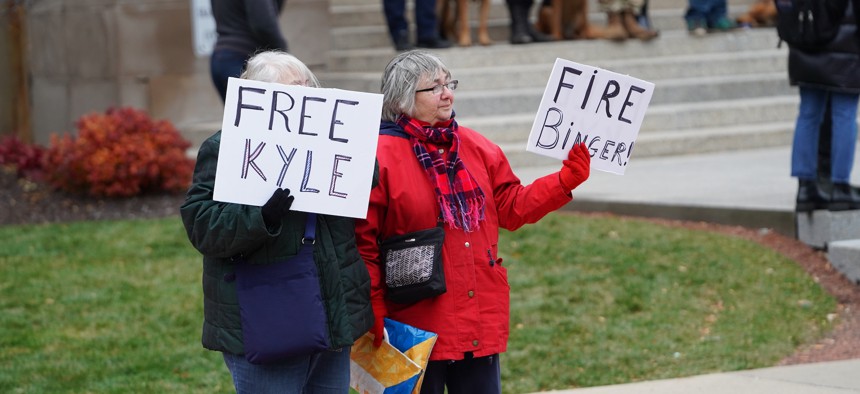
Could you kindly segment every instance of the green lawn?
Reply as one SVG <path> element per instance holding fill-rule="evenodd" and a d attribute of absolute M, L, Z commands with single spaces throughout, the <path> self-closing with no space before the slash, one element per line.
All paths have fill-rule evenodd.
<path fill-rule="evenodd" d="M 499 247 L 510 276 L 512 305 L 511 338 L 502 365 L 505 394 L 618 383 L 769 366 L 830 329 L 825 315 L 835 310 L 835 302 L 793 262 L 755 243 L 722 235 L 659 226 L 645 221 L 615 218 L 600 218 L 559 213 L 512 233 L 504 232 Z M 202 314 L 200 280 L 201 258 L 188 242 L 178 218 L 167 219 L 0 227 L 0 392 L 25 393 L 232 392 L 231 380 L 219 354 L 203 350 L 199 342 Z"/>

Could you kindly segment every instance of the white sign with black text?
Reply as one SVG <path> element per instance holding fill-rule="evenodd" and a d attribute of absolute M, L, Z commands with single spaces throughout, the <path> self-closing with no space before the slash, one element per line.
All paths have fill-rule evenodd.
<path fill-rule="evenodd" d="M 599 68 L 558 58 L 555 63 L 541 102 L 528 140 L 527 151 L 565 160 L 571 147 L 580 142 L 586 143 L 592 155 L 591 168 L 622 175 L 631 158 L 631 154 L 654 89 L 653 83 Z"/>
<path fill-rule="evenodd" d="M 295 197 L 292 210 L 359 218 L 366 216 L 373 173 L 382 104 L 382 95 L 336 89 L 327 89 L 269 83 L 230 77 L 225 103 L 219 158 L 217 165 L 214 199 L 220 201 L 262 206 L 277 188 L 288 188 Z"/>

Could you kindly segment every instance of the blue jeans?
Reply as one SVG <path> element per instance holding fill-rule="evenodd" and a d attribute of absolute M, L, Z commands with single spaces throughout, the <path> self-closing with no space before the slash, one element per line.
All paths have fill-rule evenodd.
<path fill-rule="evenodd" d="M 225 102 L 228 80 L 229 76 L 238 78 L 241 74 L 244 68 L 249 55 L 241 52 L 221 49 L 223 50 L 217 50 L 211 55 L 210 62 L 210 72 L 213 83 L 221 98 Z"/>
<path fill-rule="evenodd" d="M 414 20 L 416 24 L 416 38 L 419 40 L 434 40 L 439 37 L 438 32 L 436 9 L 436 0 L 415 0 L 414 11 Z M 390 36 L 396 43 L 398 38 L 404 35 L 408 38 L 409 30 L 408 23 L 405 17 L 406 5 L 406 0 L 383 0 L 383 8 Z"/>
<path fill-rule="evenodd" d="M 243 356 L 227 353 L 223 353 L 224 360 L 232 376 L 237 394 L 263 394 L 267 393 L 290 394 L 343 394 L 349 392 L 350 370 L 350 347 L 346 347 L 336 351 L 327 351 L 304 357 L 297 357 L 277 364 L 265 365 L 258 365 L 248 362 Z"/>
<path fill-rule="evenodd" d="M 857 139 L 857 126 L 856 122 L 859 94 L 829 92 L 824 90 L 804 87 L 800 87 L 800 100 L 799 113 L 797 118 L 792 148 L 791 174 L 799 179 L 806 180 L 817 180 L 817 157 L 819 133 L 819 128 L 826 110 L 827 99 L 830 94 L 832 119 L 831 166 L 831 178 L 834 183 L 848 183 L 851 175 Z"/>
<path fill-rule="evenodd" d="M 727 18 L 727 0 L 688 0 L 688 8 L 685 15 L 685 19 L 688 23 L 693 22 L 701 22 L 705 23 L 707 27 L 714 27 L 720 19 Z"/>

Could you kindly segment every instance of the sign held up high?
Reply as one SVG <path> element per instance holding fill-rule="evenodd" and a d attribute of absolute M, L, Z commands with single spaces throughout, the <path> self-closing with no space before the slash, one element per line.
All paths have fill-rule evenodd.
<path fill-rule="evenodd" d="M 218 201 L 262 206 L 277 188 L 289 189 L 295 197 L 291 209 L 302 211 L 358 218 L 366 216 L 373 173 L 383 95 L 369 93 L 278 84 L 235 78 L 229 78 L 225 103 L 220 150 L 213 198 Z"/>
<path fill-rule="evenodd" d="M 573 145 L 584 141 L 592 155 L 591 168 L 622 175 L 631 158 L 631 154 L 654 89 L 654 84 L 649 82 L 595 67 L 581 64 L 558 58 L 554 65 L 528 139 L 527 151 L 564 160 Z"/>

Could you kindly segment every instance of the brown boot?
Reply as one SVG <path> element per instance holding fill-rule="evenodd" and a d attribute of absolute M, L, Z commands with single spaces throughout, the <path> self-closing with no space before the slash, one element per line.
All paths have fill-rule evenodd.
<path fill-rule="evenodd" d="M 595 25 L 591 24 L 588 18 L 589 11 L 588 0 L 578 0 L 574 1 L 565 1 L 563 11 L 562 26 L 567 26 L 567 31 L 564 32 L 565 36 L 569 36 L 574 39 L 599 39 L 606 38 L 604 34 L 603 29 Z"/>
<path fill-rule="evenodd" d="M 561 22 L 560 13 L 554 10 L 552 6 L 542 5 L 539 10 L 537 22 L 535 24 L 535 28 L 538 32 L 549 35 L 558 40 L 562 40 Z"/>
<path fill-rule="evenodd" d="M 622 41 L 628 38 L 628 34 L 622 23 L 622 13 L 618 12 L 607 12 L 608 19 L 607 26 L 604 32 L 604 37 L 611 40 L 618 41 Z"/>
<path fill-rule="evenodd" d="M 658 36 L 659 33 L 657 31 L 644 28 L 639 24 L 635 15 L 630 11 L 625 11 L 622 13 L 623 17 L 623 24 L 624 28 L 629 35 L 631 37 L 639 39 L 643 41 L 648 41 Z"/>

